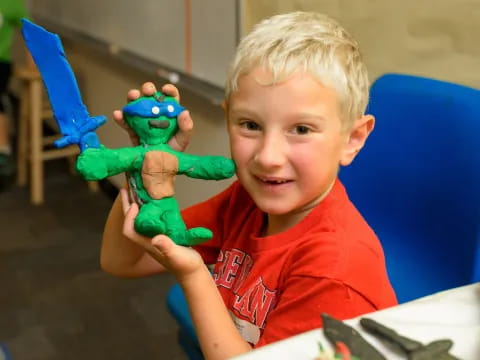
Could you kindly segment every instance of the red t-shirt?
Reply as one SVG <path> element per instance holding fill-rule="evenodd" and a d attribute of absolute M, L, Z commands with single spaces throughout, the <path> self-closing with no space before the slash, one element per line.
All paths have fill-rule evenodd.
<path fill-rule="evenodd" d="M 213 239 L 195 247 L 207 264 L 215 264 L 213 276 L 227 308 L 244 339 L 257 347 L 295 335 L 322 326 L 320 314 L 325 312 L 338 319 L 345 319 L 395 305 L 397 301 L 387 276 L 382 248 L 376 236 L 349 199 L 342 184 L 338 179 L 328 196 L 299 223 L 283 233 L 264 237 L 259 236 L 265 216 L 256 206 L 244 188 L 237 182 L 213 198 L 184 210 L 183 217 L 188 228 L 202 226 L 211 229 L 215 235 Z"/>

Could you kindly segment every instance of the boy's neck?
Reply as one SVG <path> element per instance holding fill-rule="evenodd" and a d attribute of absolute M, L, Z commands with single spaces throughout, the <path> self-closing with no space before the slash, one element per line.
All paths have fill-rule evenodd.
<path fill-rule="evenodd" d="M 261 233 L 261 236 L 269 236 L 281 233 L 291 228 L 302 221 L 317 205 L 321 203 L 330 192 L 335 184 L 335 179 L 328 188 L 322 195 L 315 199 L 311 202 L 307 204 L 297 211 L 292 212 L 287 214 L 279 215 L 265 214 L 264 223 Z"/>

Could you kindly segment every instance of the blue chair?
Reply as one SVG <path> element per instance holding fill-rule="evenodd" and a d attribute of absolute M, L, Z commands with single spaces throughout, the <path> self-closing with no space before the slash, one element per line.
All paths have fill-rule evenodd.
<path fill-rule="evenodd" d="M 178 343 L 190 360 L 203 360 L 203 356 L 194 328 L 187 304 L 183 291 L 179 284 L 174 284 L 167 294 L 167 308 L 176 321 L 179 327 L 178 334 Z"/>
<path fill-rule="evenodd" d="M 412 300 L 439 291 L 480 281 L 480 91 L 456 84 L 414 76 L 398 74 L 386 74 L 375 81 L 371 88 L 368 112 L 376 117 L 375 128 L 362 151 L 351 165 L 341 170 L 340 177 L 346 187 L 351 199 L 378 235 L 385 252 L 388 273 L 400 303 Z"/>
<path fill-rule="evenodd" d="M 6 345 L 0 343 L 0 360 L 11 360 L 10 352 L 9 351 Z"/>

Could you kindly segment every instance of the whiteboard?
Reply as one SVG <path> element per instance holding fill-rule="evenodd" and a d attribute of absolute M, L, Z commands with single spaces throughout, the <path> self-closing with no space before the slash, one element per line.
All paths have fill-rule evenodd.
<path fill-rule="evenodd" d="M 239 33 L 238 16 L 238 5 L 236 0 L 136 0 L 36 0 L 31 2 L 31 11 L 34 19 L 43 19 L 82 33 L 106 43 L 113 51 L 125 49 L 143 58 L 223 88 L 227 67 L 233 56 Z"/>

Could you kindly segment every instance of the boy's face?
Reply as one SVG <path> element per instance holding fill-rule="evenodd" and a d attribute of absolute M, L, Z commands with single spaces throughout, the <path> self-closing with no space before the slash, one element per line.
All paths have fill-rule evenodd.
<path fill-rule="evenodd" d="M 238 90 L 231 94 L 227 110 L 228 126 L 232 157 L 236 163 L 238 178 L 261 210 L 271 215 L 297 214 L 309 209 L 321 200 L 331 187 L 337 175 L 339 165 L 348 165 L 363 144 L 349 131 L 342 129 L 338 99 L 335 91 L 323 85 L 312 76 L 305 74 L 295 74 L 283 82 L 273 85 L 260 85 L 270 81 L 270 73 L 262 68 L 255 68 L 249 73 L 240 77 L 238 83 Z"/>

